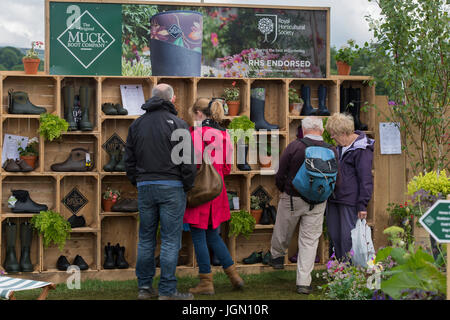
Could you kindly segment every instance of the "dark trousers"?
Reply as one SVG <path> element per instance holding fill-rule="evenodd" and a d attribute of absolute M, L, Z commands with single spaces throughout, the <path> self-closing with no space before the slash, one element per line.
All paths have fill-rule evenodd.
<path fill-rule="evenodd" d="M 352 247 L 351 230 L 355 228 L 357 219 L 357 212 L 356 207 L 333 203 L 328 202 L 326 210 L 326 218 L 329 235 L 333 244 L 336 258 L 339 259 L 346 258 L 346 254 L 350 251 Z"/>

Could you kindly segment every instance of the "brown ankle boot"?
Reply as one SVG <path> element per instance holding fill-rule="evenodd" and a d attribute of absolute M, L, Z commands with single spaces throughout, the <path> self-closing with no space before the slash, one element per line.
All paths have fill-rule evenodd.
<path fill-rule="evenodd" d="M 189 289 L 189 292 L 193 294 L 215 295 L 213 283 L 213 277 L 212 273 L 208 273 L 206 274 L 199 274 L 200 283 L 194 288 Z"/>
<path fill-rule="evenodd" d="M 230 280 L 230 281 L 234 288 L 239 289 L 243 287 L 244 286 L 244 282 L 242 278 L 239 275 L 234 264 L 229 267 L 225 269 L 224 270 L 224 271 Z"/>

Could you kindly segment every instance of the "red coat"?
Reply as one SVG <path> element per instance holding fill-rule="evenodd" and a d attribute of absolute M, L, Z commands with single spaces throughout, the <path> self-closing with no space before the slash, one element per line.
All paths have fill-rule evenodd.
<path fill-rule="evenodd" d="M 197 159 L 200 159 L 206 145 L 208 153 L 213 161 L 213 165 L 220 175 L 223 183 L 223 188 L 221 194 L 210 202 L 204 204 L 194 208 L 186 208 L 183 221 L 190 224 L 194 227 L 202 229 L 207 229 L 210 223 L 213 229 L 217 228 L 221 223 L 230 219 L 230 209 L 224 181 L 224 176 L 229 174 L 231 170 L 233 147 L 229 134 L 225 131 L 205 126 L 195 128 L 191 127 L 190 130 Z M 221 159 L 215 159 L 216 154 Z M 222 152 L 222 157 L 219 156 Z M 227 163 L 227 157 L 229 158 Z"/>

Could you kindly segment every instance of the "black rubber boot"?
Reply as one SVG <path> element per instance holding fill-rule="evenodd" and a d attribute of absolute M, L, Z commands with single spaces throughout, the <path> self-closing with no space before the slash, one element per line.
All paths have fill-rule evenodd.
<path fill-rule="evenodd" d="M 350 88 L 350 95 L 351 101 L 353 104 L 353 106 L 349 106 L 349 110 L 352 115 L 354 119 L 354 122 L 355 130 L 365 131 L 368 130 L 368 126 L 364 124 L 361 123 L 360 118 L 361 93 L 361 89 L 360 88 L 356 88 L 354 89 Z"/>
<path fill-rule="evenodd" d="M 63 92 L 64 106 L 65 104 L 64 111 L 64 116 L 65 120 L 69 123 L 68 131 L 74 131 L 78 130 L 78 126 L 74 118 L 73 112 L 74 104 L 74 87 L 72 86 L 66 86 L 64 87 L 63 88 Z"/>
<path fill-rule="evenodd" d="M 102 106 L 102 110 L 105 114 L 106 115 L 116 115 L 118 114 L 117 110 L 112 103 L 104 103 Z"/>
<path fill-rule="evenodd" d="M 122 105 L 118 104 L 114 104 L 113 106 L 117 112 L 118 115 L 127 115 L 128 113 L 127 109 L 125 109 Z"/>
<path fill-rule="evenodd" d="M 330 113 L 326 106 L 327 87 L 326 87 L 321 84 L 320 84 L 318 88 L 318 111 L 317 111 L 319 116 L 328 116 L 331 114 Z"/>
<path fill-rule="evenodd" d="M 6 253 L 5 260 L 3 265 L 6 272 L 11 273 L 20 272 L 20 266 L 17 260 L 16 253 L 16 247 L 15 249 L 16 242 L 16 238 L 17 228 L 15 223 L 6 222 L 5 226 L 6 234 Z"/>
<path fill-rule="evenodd" d="M 340 113 L 349 113 L 349 111 L 347 108 L 348 105 L 350 101 L 349 96 L 349 88 L 345 88 L 341 86 L 340 89 Z"/>
<path fill-rule="evenodd" d="M 248 144 L 245 144 L 244 147 L 244 156 L 243 163 L 240 164 L 239 162 L 242 162 L 242 159 L 240 159 L 239 154 L 237 159 L 238 161 L 237 168 L 242 171 L 249 171 L 251 170 L 251 166 L 247 163 L 247 159 L 249 147 Z M 238 150 L 241 148 L 243 147 L 239 147 Z"/>
<path fill-rule="evenodd" d="M 125 150 L 124 148 L 120 151 L 119 156 L 119 160 L 114 169 L 114 171 L 119 172 L 124 172 L 126 171 L 125 164 Z"/>
<path fill-rule="evenodd" d="M 279 126 L 270 124 L 265 120 L 264 112 L 265 108 L 265 88 L 255 88 L 251 90 L 251 101 L 250 120 L 255 123 L 255 129 L 258 130 L 264 129 L 267 130 L 275 130 L 279 129 Z"/>
<path fill-rule="evenodd" d="M 111 246 L 109 242 L 108 243 L 106 247 L 105 245 L 105 258 L 103 266 L 104 269 L 115 269 L 116 265 L 115 267 L 114 250 L 114 246 Z"/>
<path fill-rule="evenodd" d="M 89 114 L 90 102 L 92 95 L 92 89 L 89 87 L 80 87 L 79 91 L 80 103 L 82 111 L 81 121 L 80 122 L 79 127 L 80 125 L 80 130 L 85 131 L 91 131 L 93 130 L 93 126 L 89 119 Z"/>
<path fill-rule="evenodd" d="M 306 85 L 302 85 L 301 88 L 301 97 L 304 102 L 304 104 L 301 113 L 302 116 L 312 116 L 316 115 L 317 110 L 312 107 L 311 102 L 311 94 L 310 87 Z"/>
<path fill-rule="evenodd" d="M 48 210 L 48 206 L 44 204 L 39 204 L 35 202 L 31 199 L 28 191 L 26 190 L 12 190 L 12 194 L 17 200 L 12 209 L 13 214 L 14 213 L 40 213 L 40 211 L 46 211 Z"/>
<path fill-rule="evenodd" d="M 117 169 L 116 168 L 117 164 L 119 163 L 120 151 L 119 149 L 114 149 L 116 150 L 108 151 L 106 152 L 109 154 L 110 158 L 109 162 L 105 165 L 103 166 L 103 170 L 107 172 L 112 172 Z"/>
<path fill-rule="evenodd" d="M 33 232 L 31 224 L 27 222 L 25 222 L 20 225 L 21 250 L 20 265 L 20 267 L 22 272 L 31 272 L 34 270 L 33 265 L 31 261 L 30 255 L 30 251 L 32 239 L 32 236 Z"/>
<path fill-rule="evenodd" d="M 129 267 L 129 265 L 127 261 L 125 259 L 125 247 L 121 247 L 118 242 L 114 248 L 114 252 L 116 256 L 115 264 L 116 268 L 121 269 L 125 269 Z"/>
<path fill-rule="evenodd" d="M 8 91 L 8 100 L 9 104 L 8 109 L 8 113 L 13 114 L 39 114 L 47 112 L 44 107 L 40 107 L 35 105 L 30 102 L 27 92 L 16 91 L 15 93 L 12 89 Z"/>

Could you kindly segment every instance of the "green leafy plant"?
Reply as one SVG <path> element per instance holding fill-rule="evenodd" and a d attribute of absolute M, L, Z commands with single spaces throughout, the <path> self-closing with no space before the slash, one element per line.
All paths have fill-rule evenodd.
<path fill-rule="evenodd" d="M 69 126 L 67 121 L 55 115 L 48 113 L 44 113 L 40 115 L 40 125 L 38 131 L 46 140 L 51 141 L 61 136 L 62 132 L 67 132 Z"/>
<path fill-rule="evenodd" d="M 256 222 L 255 218 L 247 211 L 243 210 L 239 210 L 241 211 L 236 211 L 231 213 L 230 225 L 229 234 L 231 236 L 236 236 L 243 235 L 247 240 L 252 232 L 253 232 Z"/>
<path fill-rule="evenodd" d="M 334 139 L 332 139 L 330 133 L 325 129 L 328 119 L 329 118 L 323 118 L 323 126 L 324 130 L 322 136 L 325 142 L 334 146 L 336 146 L 336 143 Z"/>
<path fill-rule="evenodd" d="M 111 189 L 109 186 L 103 193 L 102 198 L 106 200 L 110 200 L 109 199 L 113 200 L 117 200 L 120 196 L 120 191 L 115 189 Z"/>
<path fill-rule="evenodd" d="M 406 202 L 403 204 L 393 203 L 389 203 L 386 210 L 392 219 L 396 226 L 404 228 L 405 240 L 408 244 L 414 241 L 413 232 L 413 226 L 415 217 L 420 217 L 420 212 L 413 204 Z"/>
<path fill-rule="evenodd" d="M 250 200 L 251 202 L 250 206 L 252 210 L 259 210 L 261 209 L 260 205 L 260 201 L 259 197 L 255 196 L 251 196 Z"/>
<path fill-rule="evenodd" d="M 240 91 L 239 87 L 236 87 L 236 81 L 233 81 L 232 83 L 232 87 L 228 88 L 224 88 L 224 92 L 222 96 L 226 101 L 239 101 Z"/>
<path fill-rule="evenodd" d="M 33 137 L 33 138 L 28 140 L 27 147 L 26 145 L 25 149 L 19 146 L 18 150 L 20 156 L 37 156 L 39 153 L 38 149 L 39 147 L 39 141 L 37 137 Z"/>
<path fill-rule="evenodd" d="M 289 87 L 289 93 L 288 91 L 289 97 L 289 104 L 296 103 L 303 103 L 303 100 L 302 100 L 297 92 L 297 89 L 293 88 L 294 87 Z"/>
<path fill-rule="evenodd" d="M 38 53 L 35 50 L 35 46 L 38 48 L 40 48 L 44 43 L 40 41 L 32 41 L 31 44 L 32 46 L 30 50 L 27 50 L 26 54 L 24 57 L 24 58 L 29 59 L 39 59 Z"/>
<path fill-rule="evenodd" d="M 36 230 L 43 235 L 44 245 L 46 248 L 52 243 L 56 244 L 61 252 L 63 250 L 67 239 L 70 238 L 71 227 L 69 222 L 64 219 L 59 213 L 51 210 L 42 211 L 37 215 L 33 216 L 31 223 Z"/>
<path fill-rule="evenodd" d="M 255 129 L 255 123 L 250 120 L 247 116 L 243 115 L 244 116 L 235 117 L 230 123 L 228 127 L 230 136 L 236 144 L 240 140 L 245 139 L 245 143 L 247 144 L 251 141 L 254 141 L 253 133 Z"/>
<path fill-rule="evenodd" d="M 335 56 L 336 61 L 340 61 L 344 62 L 350 66 L 353 64 L 354 60 L 358 57 L 359 53 L 359 47 L 355 42 L 354 40 L 350 39 L 347 41 L 347 45 L 342 46 L 337 52 Z"/>

